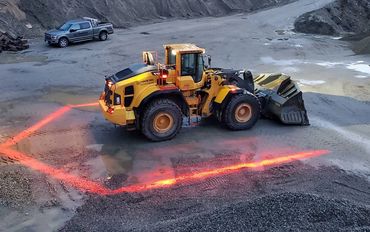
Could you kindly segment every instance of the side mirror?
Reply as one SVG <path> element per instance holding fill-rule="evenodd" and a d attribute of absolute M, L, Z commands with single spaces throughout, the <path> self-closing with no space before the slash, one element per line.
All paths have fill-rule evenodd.
<path fill-rule="evenodd" d="M 144 51 L 146 52 L 143 52 L 143 62 L 148 65 L 155 65 L 156 61 L 154 57 L 153 52 L 148 51 Z"/>
<path fill-rule="evenodd" d="M 70 29 L 71 34 L 72 33 L 78 31 L 75 29 Z"/>

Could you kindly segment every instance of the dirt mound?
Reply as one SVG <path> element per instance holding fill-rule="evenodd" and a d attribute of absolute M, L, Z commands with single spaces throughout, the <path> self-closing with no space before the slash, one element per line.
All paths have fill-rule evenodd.
<path fill-rule="evenodd" d="M 336 0 L 336 1 L 328 5 L 321 9 L 304 14 L 297 19 L 295 23 L 295 30 L 299 32 L 312 34 L 335 35 L 340 35 L 350 33 L 363 33 L 370 30 L 370 1 L 366 0 Z"/>
<path fill-rule="evenodd" d="M 104 21 L 110 21 L 117 27 L 126 27 L 140 23 L 157 21 L 169 18 L 189 18 L 205 16 L 221 16 L 236 12 L 248 12 L 267 7 L 284 4 L 295 0 L 235 0 L 231 1 L 227 0 L 119 0 L 111 1 L 89 0 L 63 0 L 59 1 L 47 0 L 0 0 L 0 29 L 13 32 L 20 35 L 32 36 L 41 35 L 44 30 L 56 27 L 66 20 L 86 16 L 98 18 Z"/>

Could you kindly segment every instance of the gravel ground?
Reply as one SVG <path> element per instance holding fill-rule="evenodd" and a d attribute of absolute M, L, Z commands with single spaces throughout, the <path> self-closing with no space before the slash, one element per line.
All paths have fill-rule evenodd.
<path fill-rule="evenodd" d="M 370 208 L 347 201 L 330 199 L 322 197 L 317 195 L 301 193 L 282 193 L 273 195 L 264 196 L 251 201 L 241 202 L 237 204 L 218 209 L 213 212 L 204 213 L 181 220 L 174 220 L 170 222 L 162 222 L 151 229 L 146 231 L 162 231 L 166 230 L 177 231 L 366 231 L 370 230 Z"/>
<path fill-rule="evenodd" d="M 108 41 L 77 44 L 64 49 L 48 47 L 39 39 L 32 40 L 30 49 L 20 53 L 3 52 L 0 57 L 0 110 L 0 142 L 7 140 L 62 106 L 96 101 L 104 84 L 104 75 L 115 72 L 133 63 L 139 62 L 142 49 L 162 51 L 163 43 L 191 42 L 206 48 L 215 66 L 252 69 L 253 73 L 284 72 L 291 74 L 302 88 L 311 123 L 309 127 L 284 126 L 269 120 L 260 120 L 254 129 L 248 131 L 230 132 L 222 128 L 212 119 L 204 120 L 198 127 L 184 127 L 176 139 L 161 143 L 150 143 L 138 133 L 116 128 L 105 121 L 97 108 L 74 109 L 20 142 L 14 148 L 49 166 L 59 168 L 70 174 L 99 183 L 109 189 L 165 178 L 173 178 L 180 174 L 242 162 L 254 161 L 307 150 L 329 150 L 330 154 L 301 162 L 296 162 L 278 167 L 254 170 L 244 170 L 238 173 L 175 185 L 170 188 L 137 193 L 106 196 L 95 195 L 73 187 L 48 175 L 37 172 L 3 156 L 0 160 L 0 227 L 7 231 L 140 231 L 191 228 L 201 230 L 199 219 L 205 218 L 221 228 L 222 214 L 230 216 L 233 209 L 239 212 L 233 215 L 241 227 L 248 224 L 266 226 L 286 231 L 283 221 L 300 212 L 302 220 L 318 219 L 307 224 L 298 225 L 294 219 L 288 226 L 294 229 L 330 230 L 338 222 L 335 230 L 366 230 L 369 204 L 370 128 L 370 85 L 369 56 L 353 54 L 348 43 L 332 37 L 301 34 L 292 32 L 295 19 L 306 12 L 321 8 L 332 0 L 301 0 L 287 5 L 250 14 L 241 14 L 218 18 L 202 18 L 164 22 L 153 25 L 145 25 L 117 31 Z M 317 207 L 316 202 L 324 205 L 326 222 L 322 220 L 305 206 Z M 280 215 L 282 220 L 270 219 L 264 224 L 256 217 L 265 211 L 265 215 Z M 276 210 L 264 207 L 262 202 L 276 206 Z M 290 198 L 297 200 L 297 207 L 293 207 Z M 252 216 L 250 218 L 239 213 L 244 211 Z M 286 210 L 282 213 L 278 210 L 279 205 Z M 331 217 L 329 208 L 336 213 Z M 343 205 L 352 205 L 344 210 Z"/>
<path fill-rule="evenodd" d="M 243 172 L 187 185 L 178 186 L 170 189 L 139 194 L 127 194 L 110 197 L 101 197 L 91 196 L 84 205 L 77 209 L 77 213 L 66 225 L 61 231 L 188 231 L 333 231 L 365 231 L 370 229 L 370 186 L 366 179 L 344 172 L 339 169 L 331 167 L 312 168 L 299 162 L 258 172 Z"/>

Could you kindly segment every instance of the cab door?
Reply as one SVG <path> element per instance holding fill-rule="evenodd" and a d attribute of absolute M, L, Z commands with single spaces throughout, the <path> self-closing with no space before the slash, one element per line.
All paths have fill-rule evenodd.
<path fill-rule="evenodd" d="M 68 37 L 71 42 L 78 42 L 79 40 L 79 36 L 80 24 L 76 23 L 77 24 L 74 24 L 70 27 Z"/>
<path fill-rule="evenodd" d="M 90 22 L 82 22 L 84 23 L 80 23 L 80 30 L 78 32 L 79 41 L 93 40 L 93 31 Z"/>
<path fill-rule="evenodd" d="M 192 90 L 201 88 L 204 84 L 204 80 L 203 76 L 204 70 L 204 64 L 203 57 L 201 53 L 184 53 L 182 54 L 181 55 L 181 63 L 179 69 L 180 74 L 179 81 L 178 85 L 180 89 L 184 91 L 188 90 Z"/>

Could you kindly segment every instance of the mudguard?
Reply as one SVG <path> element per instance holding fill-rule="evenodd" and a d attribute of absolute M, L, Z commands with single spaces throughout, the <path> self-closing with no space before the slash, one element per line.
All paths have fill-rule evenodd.
<path fill-rule="evenodd" d="M 262 113 L 265 117 L 274 118 L 278 118 L 281 122 L 285 124 L 300 125 L 309 125 L 309 121 L 306 109 L 304 104 L 303 95 L 297 83 L 291 80 L 290 76 L 283 74 L 262 74 L 254 78 L 255 88 L 255 94 L 260 100 L 262 104 Z"/>

